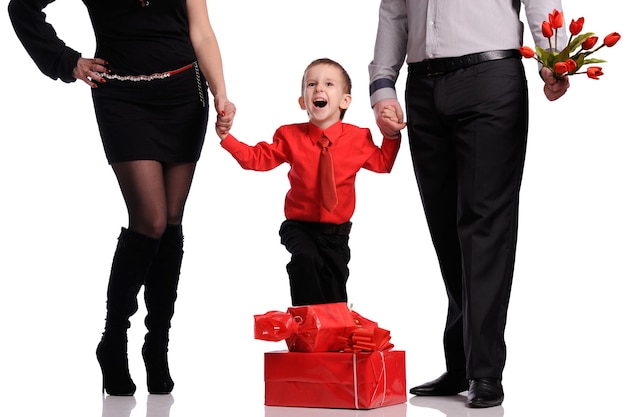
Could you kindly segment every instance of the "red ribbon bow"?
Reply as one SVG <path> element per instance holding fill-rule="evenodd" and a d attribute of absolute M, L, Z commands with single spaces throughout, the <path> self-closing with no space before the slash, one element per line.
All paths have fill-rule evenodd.
<path fill-rule="evenodd" d="M 392 349 L 394 345 L 390 343 L 390 331 L 380 328 L 376 322 L 372 321 L 349 309 L 346 303 L 331 303 L 325 304 L 295 307 L 289 308 L 287 312 L 271 311 L 261 315 L 255 315 L 254 337 L 259 340 L 274 341 L 286 340 L 289 351 L 306 352 L 338 351 L 349 352 L 362 352 L 383 351 Z"/>

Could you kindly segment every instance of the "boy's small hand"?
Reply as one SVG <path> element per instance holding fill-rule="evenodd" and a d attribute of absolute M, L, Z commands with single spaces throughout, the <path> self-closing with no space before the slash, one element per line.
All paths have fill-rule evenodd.
<path fill-rule="evenodd" d="M 231 102 L 229 101 L 225 103 L 224 108 L 217 116 L 217 120 L 215 125 L 215 129 L 217 134 L 222 141 L 227 136 L 232 126 L 232 125 L 236 111 L 236 106 Z"/>
<path fill-rule="evenodd" d="M 384 106 L 382 112 L 382 117 L 387 118 L 396 123 L 402 123 L 402 121 L 398 116 L 395 107 L 391 106 Z"/>
<path fill-rule="evenodd" d="M 395 139 L 400 137 L 400 132 L 406 125 L 403 120 L 403 114 L 397 101 L 392 102 L 391 100 L 384 100 L 375 105 L 374 110 L 376 114 L 377 123 L 384 136 L 391 139 Z"/>

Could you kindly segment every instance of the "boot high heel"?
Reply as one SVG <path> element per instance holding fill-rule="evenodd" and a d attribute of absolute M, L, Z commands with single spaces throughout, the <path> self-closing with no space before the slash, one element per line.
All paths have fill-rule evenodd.
<path fill-rule="evenodd" d="M 115 347 L 103 340 L 97 345 L 96 354 L 103 376 L 103 393 L 106 391 L 109 395 L 120 396 L 133 396 L 136 390 L 136 386 L 131 377 L 129 372 L 126 346 L 126 339 L 121 347 L 118 343 Z"/>
<path fill-rule="evenodd" d="M 171 393 L 174 387 L 174 382 L 171 378 L 167 356 L 168 348 L 167 349 L 168 340 L 167 336 L 163 337 L 158 337 L 148 334 L 142 350 L 142 355 L 144 359 L 147 375 L 147 386 L 150 394 L 167 394 Z"/>

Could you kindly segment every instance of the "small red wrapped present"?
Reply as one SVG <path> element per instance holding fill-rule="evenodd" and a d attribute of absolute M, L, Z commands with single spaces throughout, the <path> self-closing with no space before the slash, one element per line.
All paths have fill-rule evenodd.
<path fill-rule="evenodd" d="M 314 353 L 281 351 L 265 353 L 265 406 L 282 406 L 357 409 L 371 409 L 406 402 L 405 351 L 384 350 L 365 353 L 321 352 Z"/>
<path fill-rule="evenodd" d="M 338 351 L 345 348 L 346 341 L 357 327 L 352 313 L 345 302 L 293 307 L 288 308 L 287 314 L 276 311 L 271 311 L 265 314 L 254 316 L 254 331 L 255 339 L 271 341 L 285 340 L 290 351 L 299 352 L 317 352 Z"/>

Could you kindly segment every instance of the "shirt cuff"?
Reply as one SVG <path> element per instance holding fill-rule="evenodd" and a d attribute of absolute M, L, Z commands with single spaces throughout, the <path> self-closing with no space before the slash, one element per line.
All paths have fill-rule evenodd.
<path fill-rule="evenodd" d="M 229 133 L 225 138 L 220 141 L 220 145 L 225 149 L 231 152 L 235 151 L 235 150 L 240 143 L 236 138 Z"/>
<path fill-rule="evenodd" d="M 73 74 L 73 70 L 77 65 L 78 59 L 81 58 L 81 54 L 78 52 L 66 46 L 66 49 L 62 55 L 59 60 L 58 75 L 59 79 L 66 83 L 71 83 L 77 81 Z"/>
<path fill-rule="evenodd" d="M 385 99 L 397 99 L 397 97 L 395 89 L 388 88 L 384 88 L 384 89 L 377 90 L 375 93 L 370 96 L 370 101 L 372 108 L 378 102 Z"/>
<path fill-rule="evenodd" d="M 380 78 L 371 82 L 369 89 L 370 91 L 370 95 L 374 94 L 377 90 L 385 88 L 390 88 L 395 89 L 395 82 L 390 79 L 384 78 Z"/>
<path fill-rule="evenodd" d="M 370 102 L 372 107 L 378 102 L 385 99 L 397 99 L 395 87 L 395 82 L 389 79 L 385 78 L 381 78 L 371 82 L 369 89 L 370 95 Z"/>

